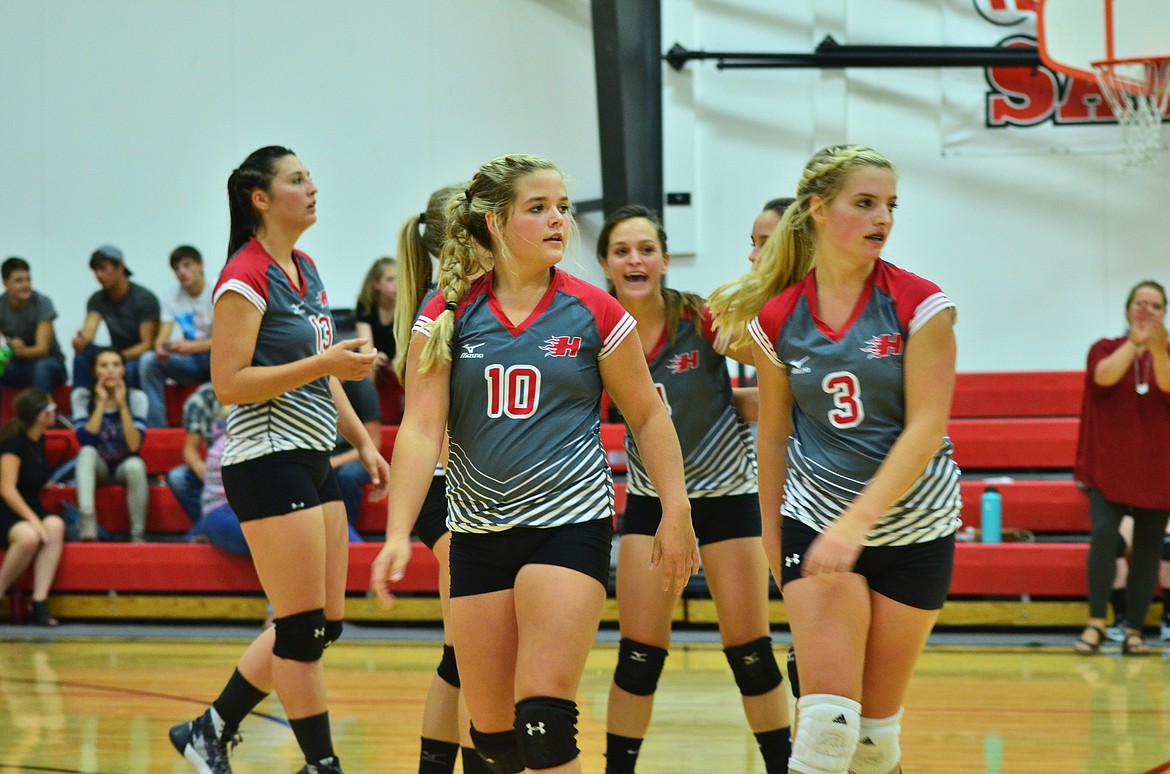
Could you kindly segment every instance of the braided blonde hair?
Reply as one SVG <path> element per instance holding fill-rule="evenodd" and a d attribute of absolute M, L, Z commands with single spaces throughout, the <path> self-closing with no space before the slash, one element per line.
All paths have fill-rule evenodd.
<path fill-rule="evenodd" d="M 400 382 L 405 385 L 408 345 L 418 309 L 431 285 L 433 269 L 432 258 L 438 258 L 446 230 L 445 209 L 452 196 L 466 188 L 466 183 L 456 186 L 447 186 L 434 191 L 429 198 L 426 211 L 410 216 L 402 225 L 398 239 L 399 270 L 397 299 L 394 320 L 395 339 L 399 343 L 393 365 Z"/>
<path fill-rule="evenodd" d="M 435 365 L 450 363 L 455 310 L 470 289 L 470 279 L 481 271 L 483 265 L 482 252 L 490 252 L 497 267 L 510 257 L 503 240 L 494 240 L 487 224 L 486 214 L 492 212 L 497 232 L 501 233 L 508 222 L 518 191 L 518 182 L 523 176 L 546 170 L 560 173 L 552 162 L 536 156 L 516 154 L 497 157 L 487 162 L 477 171 L 464 191 L 458 192 L 448 201 L 445 211 L 447 230 L 439 258 L 438 288 L 446 303 L 446 307 L 429 326 L 429 337 L 420 355 L 419 372 L 425 372 Z M 566 250 L 575 226 L 571 217 L 567 215 Z"/>
<path fill-rule="evenodd" d="M 768 300 L 805 277 L 815 266 L 816 234 L 809 210 L 814 196 L 828 205 L 844 186 L 850 174 L 859 167 L 873 167 L 894 170 L 892 163 L 880 153 L 863 145 L 832 145 L 819 151 L 808 161 L 798 184 L 795 200 L 785 210 L 777 227 L 760 252 L 751 272 L 721 286 L 708 298 L 708 305 L 715 319 L 714 326 L 718 332 L 717 343 L 720 347 L 738 347 L 749 343 L 747 326 Z"/>

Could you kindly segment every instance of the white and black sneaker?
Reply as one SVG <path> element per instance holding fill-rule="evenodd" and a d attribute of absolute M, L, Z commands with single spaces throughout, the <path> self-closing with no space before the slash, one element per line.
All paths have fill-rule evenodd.
<path fill-rule="evenodd" d="M 1164 642 L 1170 642 L 1170 618 L 1164 618 L 1161 620 L 1160 631 L 1160 640 Z"/>
<path fill-rule="evenodd" d="M 1106 638 L 1110 641 L 1117 643 L 1122 643 L 1125 639 L 1126 625 L 1124 620 L 1118 620 L 1114 625 L 1106 628 Z"/>
<path fill-rule="evenodd" d="M 339 758 L 332 756 L 313 763 L 307 763 L 305 767 L 300 770 L 297 774 L 343 774 L 340 764 Z"/>
<path fill-rule="evenodd" d="M 171 742 L 177 751 L 201 774 L 231 774 L 232 770 L 229 760 L 230 751 L 243 739 L 234 728 L 229 731 L 214 709 L 210 708 L 196 719 L 173 726 L 169 733 Z"/>

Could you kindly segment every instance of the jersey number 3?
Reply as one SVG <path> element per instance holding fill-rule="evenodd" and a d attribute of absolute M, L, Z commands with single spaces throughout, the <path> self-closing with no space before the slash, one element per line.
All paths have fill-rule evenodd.
<path fill-rule="evenodd" d="M 485 367 L 485 378 L 487 382 L 487 412 L 489 417 L 494 418 L 505 416 L 514 419 L 526 419 L 534 415 L 539 405 L 541 376 L 539 369 L 529 365 L 514 365 L 506 368 L 498 363 Z"/>
<path fill-rule="evenodd" d="M 860 384 L 855 374 L 846 371 L 828 373 L 822 380 L 822 389 L 833 397 L 835 408 L 828 412 L 828 419 L 837 428 L 846 429 L 855 427 L 863 421 L 865 415 L 860 393 Z"/>

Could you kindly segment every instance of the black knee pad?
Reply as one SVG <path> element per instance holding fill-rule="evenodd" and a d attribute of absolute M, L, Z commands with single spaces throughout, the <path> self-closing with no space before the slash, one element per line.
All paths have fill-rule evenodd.
<path fill-rule="evenodd" d="M 453 687 L 458 688 L 461 686 L 455 654 L 453 646 L 444 644 L 442 656 L 436 671 L 439 677 Z"/>
<path fill-rule="evenodd" d="M 317 609 L 275 619 L 275 641 L 272 653 L 278 657 L 303 662 L 312 662 L 321 659 L 325 647 L 327 624 L 323 609 Z"/>
<path fill-rule="evenodd" d="M 515 705 L 515 729 L 527 768 L 540 770 L 560 766 L 577 758 L 579 753 L 576 743 L 576 720 L 578 712 L 576 703 L 566 699 L 538 696 L 522 700 Z"/>
<path fill-rule="evenodd" d="M 725 648 L 724 652 L 742 696 L 757 696 L 767 693 L 782 684 L 782 675 L 773 654 L 770 637 L 765 636 L 741 645 Z"/>
<path fill-rule="evenodd" d="M 343 630 L 343 621 L 339 620 L 335 621 L 331 621 L 327 620 L 325 629 L 325 639 L 324 648 L 327 648 L 340 638 Z"/>
<path fill-rule="evenodd" d="M 619 648 L 619 656 L 614 675 L 614 683 L 623 690 L 638 696 L 646 696 L 654 694 L 668 653 L 666 649 L 640 643 L 628 638 L 621 638 Z"/>
<path fill-rule="evenodd" d="M 487 733 L 480 732 L 472 725 L 470 729 L 470 735 L 476 751 L 492 774 L 517 774 L 525 768 L 518 740 L 514 731 Z"/>
<path fill-rule="evenodd" d="M 795 652 L 794 648 L 790 648 L 787 655 L 786 664 L 786 669 L 789 679 L 789 685 L 794 698 L 800 699 L 800 685 Z"/>

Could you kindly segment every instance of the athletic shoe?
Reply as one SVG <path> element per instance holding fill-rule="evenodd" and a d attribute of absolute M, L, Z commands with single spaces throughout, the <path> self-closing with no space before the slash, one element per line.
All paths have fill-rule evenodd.
<path fill-rule="evenodd" d="M 307 763 L 305 767 L 300 770 L 297 774 L 343 774 L 339 760 L 335 755 L 314 763 Z"/>
<path fill-rule="evenodd" d="M 1170 642 L 1170 618 L 1163 618 L 1161 622 L 1160 633 L 1160 640 L 1166 642 Z"/>
<path fill-rule="evenodd" d="M 196 719 L 173 726 L 170 730 L 170 739 L 174 747 L 193 767 L 200 774 L 231 774 L 232 770 L 228 759 L 230 751 L 243 739 L 237 732 L 229 732 L 225 727 L 217 732 L 215 720 L 212 715 L 213 710 L 209 708 Z"/>
<path fill-rule="evenodd" d="M 1125 633 L 1126 627 L 1124 621 L 1121 621 L 1114 625 L 1106 628 L 1106 636 L 1108 640 L 1117 643 L 1122 643 L 1125 639 Z"/>

